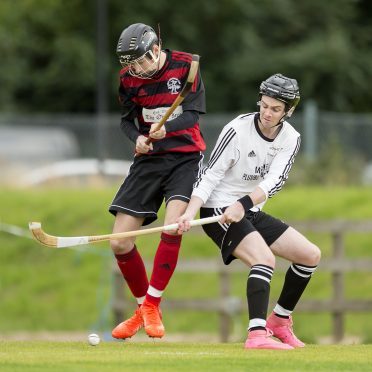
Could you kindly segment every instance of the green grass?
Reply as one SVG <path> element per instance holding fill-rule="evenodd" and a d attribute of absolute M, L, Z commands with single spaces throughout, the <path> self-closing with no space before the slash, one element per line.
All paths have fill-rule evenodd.
<path fill-rule="evenodd" d="M 264 371 L 359 371 L 371 371 L 372 345 L 334 346 L 323 346 L 309 345 L 305 348 L 287 351 L 257 350 L 244 350 L 241 343 L 220 344 L 204 343 L 170 343 L 158 341 L 142 343 L 119 342 L 103 343 L 93 347 L 84 342 L 0 342 L 0 371 L 52 371 L 56 372 L 75 371 L 116 371 L 120 370 L 131 371 Z"/>
<path fill-rule="evenodd" d="M 113 321 L 110 311 L 112 255 L 107 242 L 76 249 L 52 249 L 44 247 L 30 239 L 0 232 L 0 334 L 9 334 L 15 331 L 57 331 L 106 330 L 111 328 Z M 106 211 L 116 189 L 41 189 L 20 190 L 0 189 L 0 222 L 26 228 L 30 220 L 41 221 L 46 231 L 56 235 L 90 235 L 111 232 L 113 217 Z M 287 187 L 268 202 L 264 210 L 284 220 L 316 219 L 323 220 L 337 218 L 354 219 L 372 219 L 372 189 L 367 187 L 337 188 L 310 187 L 306 188 Z M 165 298 L 201 298 L 218 296 L 217 276 L 213 274 L 188 274 L 176 272 L 165 293 Z M 178 311 L 165 314 L 165 323 L 168 333 L 186 332 L 191 333 L 199 331 L 214 334 L 218 331 L 218 314 Z M 297 334 L 306 341 L 315 343 L 318 336 L 325 337 L 330 334 L 332 324 L 329 314 L 302 314 L 295 314 Z M 194 258 L 215 258 L 219 256 L 218 250 L 204 234 L 198 235 L 191 232 L 184 237 L 181 259 Z M 372 273 L 351 273 L 346 276 L 345 291 L 348 298 L 371 298 Z M 358 336 L 365 342 L 372 342 L 372 327 L 369 314 L 347 314 L 346 323 L 346 336 Z M 371 234 L 346 234 L 345 248 L 346 255 L 350 257 L 372 257 Z M 315 274 L 303 297 L 309 299 L 324 299 L 331 297 L 331 282 L 329 274 L 319 272 Z M 146 259 L 152 259 L 159 239 L 157 234 L 139 238 L 137 244 Z M 309 238 L 321 247 L 324 258 L 331 254 L 331 237 L 326 234 L 309 234 Z M 246 274 L 233 274 L 232 294 L 245 299 Z M 245 335 L 248 316 L 244 315 L 235 319 L 233 336 L 235 340 L 241 342 Z M 283 274 L 275 271 L 272 283 L 271 298 L 276 299 L 281 289 Z"/>

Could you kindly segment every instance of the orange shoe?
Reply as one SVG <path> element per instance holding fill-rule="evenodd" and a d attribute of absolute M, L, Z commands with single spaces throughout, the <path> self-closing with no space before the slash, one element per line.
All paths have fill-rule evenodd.
<path fill-rule="evenodd" d="M 145 300 L 140 309 L 144 325 L 145 330 L 149 337 L 160 338 L 164 336 L 165 332 L 164 326 L 161 319 L 161 312 L 159 307 Z"/>
<path fill-rule="evenodd" d="M 129 338 L 136 334 L 144 325 L 144 324 L 140 310 L 140 308 L 139 308 L 135 311 L 134 315 L 125 321 L 121 323 L 113 329 L 112 334 L 113 337 L 119 339 L 124 339 Z"/>

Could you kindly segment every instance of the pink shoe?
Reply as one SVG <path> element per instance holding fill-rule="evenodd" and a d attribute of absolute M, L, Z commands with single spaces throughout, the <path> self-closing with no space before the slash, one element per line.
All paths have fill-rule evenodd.
<path fill-rule="evenodd" d="M 275 337 L 282 341 L 282 342 L 292 346 L 292 347 L 297 348 L 303 347 L 306 345 L 296 337 L 293 331 L 293 321 L 291 316 L 287 319 L 278 317 L 272 312 L 267 321 L 266 325 L 268 329 L 272 331 L 274 337 Z"/>
<path fill-rule="evenodd" d="M 250 331 L 247 339 L 245 343 L 245 349 L 269 349 L 286 350 L 293 349 L 293 347 L 285 343 L 279 342 L 271 338 L 272 334 L 271 330 L 265 329 L 267 330 L 262 330 Z"/>

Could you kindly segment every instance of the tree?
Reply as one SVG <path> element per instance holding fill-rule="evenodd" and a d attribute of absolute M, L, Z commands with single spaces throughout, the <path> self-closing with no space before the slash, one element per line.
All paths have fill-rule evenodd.
<path fill-rule="evenodd" d="M 136 22 L 144 22 L 156 27 L 160 23 L 164 47 L 201 54 L 202 73 L 206 85 L 208 112 L 229 111 L 250 111 L 255 109 L 255 103 L 259 83 L 269 75 L 279 72 L 298 79 L 303 99 L 313 98 L 322 109 L 340 111 L 369 112 L 372 93 L 368 83 L 372 80 L 372 6 L 369 0 L 342 0 L 327 2 L 323 0 L 250 0 L 190 0 L 186 3 L 172 2 L 165 0 L 107 0 L 109 8 L 110 82 L 110 110 L 117 111 L 118 107 L 116 98 L 119 66 L 115 53 L 118 38 L 124 26 Z M 1 0 L 0 5 L 0 52 L 3 58 L 0 73 L 1 90 L 0 95 L 0 110 L 14 111 L 95 112 L 95 2 L 80 0 L 17 0 L 17 6 L 10 0 Z"/>

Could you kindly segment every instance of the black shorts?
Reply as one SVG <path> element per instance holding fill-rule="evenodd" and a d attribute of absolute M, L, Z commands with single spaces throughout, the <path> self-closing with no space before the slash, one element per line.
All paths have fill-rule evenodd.
<path fill-rule="evenodd" d="M 181 200 L 189 202 L 192 191 L 193 185 L 202 166 L 203 155 L 197 151 L 190 153 L 174 153 L 147 155 L 135 157 L 127 176 L 114 198 L 109 208 L 110 212 L 115 215 L 119 212 L 136 217 L 145 217 L 143 225 L 149 224 L 157 219 L 157 213 L 164 200 L 166 204 L 171 200 Z"/>
<path fill-rule="evenodd" d="M 254 231 L 259 232 L 268 246 L 275 242 L 288 228 L 289 226 L 280 220 L 269 215 L 262 211 L 254 212 L 249 211 L 242 220 L 236 223 L 228 224 L 215 223 L 203 225 L 202 227 L 205 232 L 216 244 L 220 248 L 223 260 L 226 265 L 236 258 L 232 253 L 245 236 Z M 226 208 L 201 208 L 200 213 L 201 218 L 209 217 L 215 215 L 221 215 Z"/>

